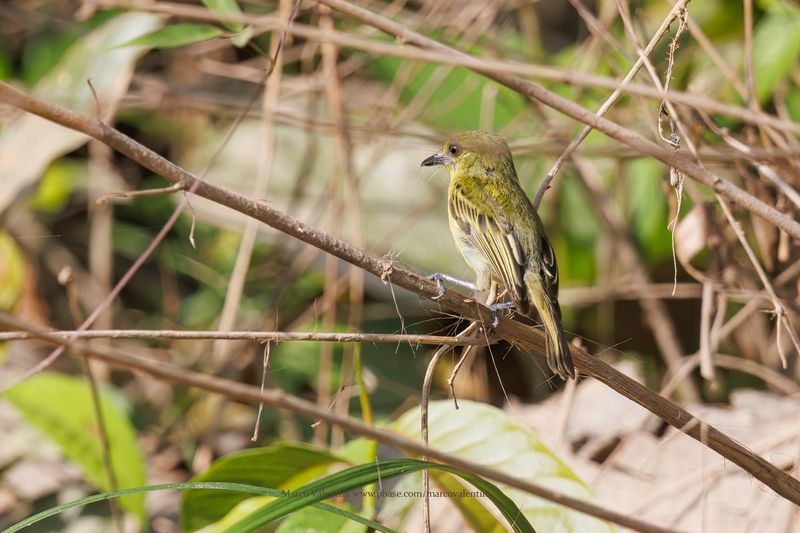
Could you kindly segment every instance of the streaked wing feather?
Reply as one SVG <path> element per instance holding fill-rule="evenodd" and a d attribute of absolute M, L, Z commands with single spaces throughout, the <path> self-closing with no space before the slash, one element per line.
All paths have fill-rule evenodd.
<path fill-rule="evenodd" d="M 554 251 L 547 237 L 542 234 L 541 245 L 542 261 L 544 274 L 543 279 L 548 296 L 551 302 L 555 303 L 560 315 L 560 309 L 558 309 L 558 295 L 559 285 L 558 268 Z"/>
<path fill-rule="evenodd" d="M 491 213 L 479 212 L 474 201 L 469 198 L 460 187 L 451 191 L 450 206 L 451 214 L 472 243 L 490 263 L 493 270 L 510 294 L 511 298 L 516 302 L 526 302 L 526 292 L 524 286 L 524 277 L 526 258 L 512 227 L 489 198 L 482 199 L 492 205 Z"/>

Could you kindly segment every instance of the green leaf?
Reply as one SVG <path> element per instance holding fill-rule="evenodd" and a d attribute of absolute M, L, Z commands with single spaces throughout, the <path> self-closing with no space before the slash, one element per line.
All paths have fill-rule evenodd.
<path fill-rule="evenodd" d="M 344 516 L 332 516 L 328 513 L 319 509 L 312 507 L 306 507 L 290 515 L 282 521 L 275 533 L 315 532 L 338 533 L 363 533 L 367 531 L 366 525 L 355 523 Z M 355 512 L 349 505 L 344 508 L 351 512 Z"/>
<path fill-rule="evenodd" d="M 489 533 L 502 533 L 506 528 L 478 498 L 470 497 L 455 497 L 450 500 L 459 510 L 464 518 L 474 531 L 479 531 Z M 432 472 L 431 476 L 438 486 L 450 494 L 457 493 L 461 493 L 470 489 L 453 476 L 445 473 L 436 473 Z"/>
<path fill-rule="evenodd" d="M 460 410 L 454 410 L 451 401 L 431 402 L 429 413 L 429 445 L 436 449 L 498 470 L 574 497 L 590 501 L 594 498 L 591 489 L 529 429 L 516 422 L 502 411 L 489 405 L 468 401 L 459 402 Z M 614 530 L 611 525 L 595 518 L 566 508 L 516 489 L 499 485 L 499 489 L 518 505 L 523 515 L 540 531 L 554 531 L 592 533 L 607 533 Z M 409 410 L 388 428 L 412 439 L 420 438 L 419 407 Z"/>
<path fill-rule="evenodd" d="M 755 66 L 756 89 L 758 98 L 762 103 L 771 99 L 777 84 L 785 79 L 796 65 L 800 56 L 800 9 L 786 3 L 785 9 L 770 11 L 761 18 L 756 27 L 753 45 L 753 58 Z"/>
<path fill-rule="evenodd" d="M 202 0 L 203 4 L 212 12 L 224 15 L 238 15 L 242 13 L 241 9 L 236 0 Z M 245 25 L 241 23 L 229 22 L 222 22 L 222 25 L 233 32 L 240 32 L 245 29 Z"/>
<path fill-rule="evenodd" d="M 10 234 L 0 228 L 0 310 L 5 311 L 12 311 L 16 305 L 22 293 L 23 287 L 24 274 L 26 271 L 24 259 L 22 252 Z"/>
<path fill-rule="evenodd" d="M 223 298 L 213 289 L 207 287 L 203 287 L 181 301 L 180 320 L 182 324 L 189 328 L 201 328 L 206 327 L 213 323 L 219 315 L 223 306 Z"/>
<path fill-rule="evenodd" d="M 559 259 L 559 267 L 561 279 L 584 284 L 589 284 L 593 281 L 595 273 L 595 247 L 599 234 L 600 223 L 595 214 L 594 210 L 588 197 L 576 180 L 566 178 L 561 181 L 558 207 L 560 214 L 559 221 L 562 227 L 561 234 L 562 238 L 554 242 L 557 257 L 566 259 Z"/>
<path fill-rule="evenodd" d="M 79 464 L 90 482 L 101 489 L 109 489 L 108 479 L 102 457 L 101 438 L 97 427 L 89 384 L 85 379 L 54 373 L 40 373 L 30 378 L 7 392 L 6 397 L 23 415 L 27 421 L 38 428 L 60 446 L 65 456 Z M 108 391 L 101 387 L 99 391 L 101 408 L 104 416 L 113 469 L 119 487 L 132 487 L 144 484 L 146 473 L 144 460 L 137 442 L 134 429 L 128 418 Z M 142 523 L 146 523 L 146 514 L 143 495 L 132 493 L 122 497 L 120 501 L 123 509 L 136 514 Z"/>
<path fill-rule="evenodd" d="M 88 163 L 84 160 L 77 160 L 70 158 L 60 158 L 53 162 L 43 175 L 34 195 L 29 198 L 29 205 L 34 209 L 42 212 L 51 213 L 59 212 L 64 207 L 73 191 L 77 189 L 83 190 L 87 182 L 88 170 Z"/>
<path fill-rule="evenodd" d="M 233 45 L 238 48 L 243 48 L 249 42 L 253 35 L 253 29 L 251 26 L 247 26 L 241 31 L 235 34 L 230 36 L 230 40 Z"/>
<path fill-rule="evenodd" d="M 185 490 L 196 489 L 238 492 L 248 494 L 260 494 L 269 497 L 280 497 L 282 493 L 274 489 L 236 483 L 214 482 L 202 482 L 200 483 L 173 483 L 138 487 L 130 489 L 122 489 L 89 496 L 50 508 L 25 519 L 4 530 L 3 533 L 15 533 L 38 522 L 70 509 L 114 498 L 134 495 L 141 496 L 145 493 L 166 490 Z M 377 523 L 362 517 L 345 509 L 326 504 L 314 504 L 313 507 L 336 515 L 345 517 L 352 521 L 357 522 L 375 530 L 393 532 Z"/>
<path fill-rule="evenodd" d="M 626 165 L 628 192 L 632 229 L 639 245 L 645 252 L 648 258 L 657 260 L 669 255 L 671 250 L 670 234 L 667 226 L 669 219 L 667 196 L 671 193 L 664 189 L 664 181 L 666 177 L 666 169 L 658 162 L 651 158 L 640 158 L 629 161 Z"/>
<path fill-rule="evenodd" d="M 214 26 L 205 24 L 189 23 L 182 23 L 171 25 L 138 37 L 117 46 L 120 47 L 126 47 L 137 46 L 153 48 L 170 48 L 183 46 L 216 38 L 222 35 L 222 30 Z"/>
<path fill-rule="evenodd" d="M 303 444 L 286 443 L 246 450 L 226 456 L 214 462 L 206 472 L 196 477 L 191 481 L 221 481 L 236 482 L 278 489 L 294 489 L 324 473 L 331 465 L 344 462 L 341 458 L 328 452 Z M 219 520 L 247 497 L 242 494 L 212 491 L 191 491 L 183 494 L 180 511 L 182 531 L 193 531 Z"/>
<path fill-rule="evenodd" d="M 377 442 L 371 439 L 363 438 L 357 438 L 349 441 L 343 446 L 336 451 L 337 455 L 353 464 L 367 463 L 371 462 L 375 459 Z"/>
<path fill-rule="evenodd" d="M 253 531 L 271 522 L 312 504 L 347 491 L 397 476 L 422 470 L 427 468 L 436 469 L 455 474 L 472 484 L 494 503 L 516 532 L 534 532 L 533 528 L 524 516 L 520 515 L 520 509 L 501 491 L 493 484 L 473 474 L 445 465 L 409 459 L 392 459 L 370 464 L 355 466 L 317 480 L 302 487 L 284 497 L 271 501 L 258 510 L 232 526 L 226 531 L 239 533 Z"/>

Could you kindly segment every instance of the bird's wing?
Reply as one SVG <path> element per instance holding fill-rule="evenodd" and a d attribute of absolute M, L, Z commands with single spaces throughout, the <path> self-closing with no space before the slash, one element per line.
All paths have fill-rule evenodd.
<path fill-rule="evenodd" d="M 558 305 L 558 297 L 559 283 L 558 268 L 554 251 L 547 237 L 542 233 L 541 242 L 541 247 L 543 271 L 543 281 L 550 301 L 555 303 L 559 316 L 560 314 L 560 309 Z"/>
<path fill-rule="evenodd" d="M 495 200 L 478 187 L 468 194 L 460 187 L 455 187 L 451 192 L 449 199 L 449 208 L 451 215 L 470 241 L 489 262 L 495 274 L 509 292 L 513 302 L 526 302 L 527 298 L 524 281 L 527 260 L 514 229 Z M 479 201 L 483 208 L 479 210 L 474 194 L 481 194 Z"/>

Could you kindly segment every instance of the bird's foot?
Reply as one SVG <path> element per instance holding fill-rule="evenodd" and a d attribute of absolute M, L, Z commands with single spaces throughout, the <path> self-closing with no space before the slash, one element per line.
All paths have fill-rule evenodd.
<path fill-rule="evenodd" d="M 502 303 L 497 303 L 487 306 L 490 311 L 492 319 L 491 324 L 491 330 L 494 330 L 499 324 L 499 318 L 497 312 L 504 309 L 514 308 L 515 306 L 514 302 L 500 302 Z"/>
<path fill-rule="evenodd" d="M 445 281 L 467 288 L 473 291 L 476 291 L 476 285 L 467 281 L 456 278 L 440 272 L 437 272 L 427 277 L 437 283 L 437 295 L 431 298 L 435 300 L 441 299 L 445 293 Z"/>

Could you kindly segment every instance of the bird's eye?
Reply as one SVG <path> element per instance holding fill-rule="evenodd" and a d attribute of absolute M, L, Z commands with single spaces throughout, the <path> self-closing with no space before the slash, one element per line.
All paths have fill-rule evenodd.
<path fill-rule="evenodd" d="M 462 148 L 459 144 L 453 143 L 448 146 L 448 150 L 449 154 L 453 156 L 457 156 L 461 154 L 462 150 Z"/>

